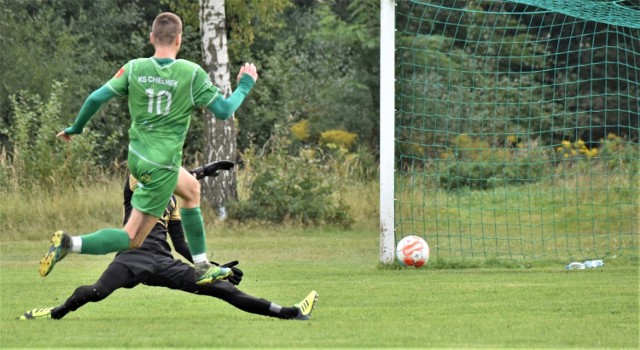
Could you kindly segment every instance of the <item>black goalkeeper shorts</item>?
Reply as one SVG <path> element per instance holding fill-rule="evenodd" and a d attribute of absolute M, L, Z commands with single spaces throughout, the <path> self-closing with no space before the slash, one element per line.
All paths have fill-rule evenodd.
<path fill-rule="evenodd" d="M 132 273 L 136 284 L 141 283 L 152 286 L 160 286 L 175 289 L 180 289 L 186 283 L 194 281 L 194 271 L 193 267 L 186 263 L 169 256 L 138 249 L 135 249 L 118 254 L 111 264 L 121 264 Z"/>

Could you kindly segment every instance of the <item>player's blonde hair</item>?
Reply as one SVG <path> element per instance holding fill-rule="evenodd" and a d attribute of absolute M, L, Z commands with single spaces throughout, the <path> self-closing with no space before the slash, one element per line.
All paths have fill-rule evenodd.
<path fill-rule="evenodd" d="M 155 19 L 152 26 L 152 33 L 154 37 L 156 44 L 163 45 L 169 45 L 173 43 L 179 34 L 180 35 L 182 32 L 182 22 L 179 16 L 173 13 L 165 12 L 158 15 Z"/>

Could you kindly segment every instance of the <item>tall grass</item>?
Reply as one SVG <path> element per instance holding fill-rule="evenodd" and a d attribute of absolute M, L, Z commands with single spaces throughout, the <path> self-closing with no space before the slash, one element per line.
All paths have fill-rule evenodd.
<path fill-rule="evenodd" d="M 124 177 L 116 176 L 112 178 L 106 178 L 62 191 L 44 192 L 0 191 L 4 203 L 0 208 L 0 220 L 3 224 L 2 235 L 2 240 L 46 240 L 55 231 L 61 229 L 75 234 L 89 232 L 105 227 L 122 227 L 123 203 L 122 194 L 124 183 Z"/>
<path fill-rule="evenodd" d="M 429 243 L 433 254 L 442 257 L 491 260 L 572 260 L 627 257 L 638 260 L 640 204 L 638 161 L 627 157 L 621 162 L 603 156 L 599 159 L 581 158 L 562 163 L 537 181 L 483 188 L 458 187 L 454 190 L 442 188 L 437 171 L 419 171 L 404 173 L 396 179 L 396 213 L 397 239 L 410 233 L 424 236 Z M 296 211 L 286 213 L 278 221 L 265 223 L 271 226 L 331 226 L 337 213 L 347 220 L 335 227 L 349 227 L 343 223 L 353 221 L 353 228 L 378 232 L 379 186 L 371 173 L 364 173 L 362 169 L 370 169 L 372 161 L 358 153 L 350 153 L 341 149 L 302 149 L 295 156 L 285 152 L 286 140 L 276 139 L 278 150 L 263 156 L 245 157 L 244 167 L 238 167 L 239 200 L 244 202 L 259 193 L 260 199 L 251 209 L 255 211 L 265 210 L 263 203 L 279 202 L 278 212 L 295 206 Z M 5 223 L 5 239 L 41 239 L 57 228 L 74 233 L 91 232 L 99 228 L 121 226 L 121 196 L 123 176 L 118 173 L 78 179 L 73 185 L 54 190 L 39 188 L 0 187 L 0 193 L 9 205 L 0 208 L 0 220 Z M 229 220 L 222 222 L 204 204 L 207 231 L 248 229 L 264 226 L 265 222 L 245 216 L 239 221 Z M 307 182 L 318 182 L 320 187 L 296 188 L 299 174 L 312 173 Z M 306 215 L 310 213 L 319 214 L 310 220 L 285 219 L 294 215 Z M 256 183 L 256 173 L 272 176 L 265 183 Z M 331 206 L 333 216 L 321 216 L 322 209 Z M 298 197 L 285 192 L 291 188 L 297 189 Z"/>
<path fill-rule="evenodd" d="M 75 234 L 90 232 L 105 227 L 120 227 L 122 223 L 122 192 L 124 184 L 124 175 L 115 174 L 101 179 L 62 191 L 44 192 L 29 192 L 0 190 L 5 205 L 0 206 L 0 220 L 3 224 L 2 240 L 45 240 L 56 230 L 62 229 Z M 354 228 L 375 230 L 378 226 L 377 213 L 379 204 L 377 181 L 361 184 L 353 184 L 340 194 L 348 205 L 350 213 L 355 220 Z M 231 230 L 249 230 L 253 228 L 268 226 L 279 227 L 288 225 L 295 227 L 296 223 L 277 224 L 260 222 L 246 222 L 220 221 L 215 211 L 203 203 L 203 214 L 208 231 Z M 241 182 L 244 175 L 240 170 L 239 177 Z"/>
<path fill-rule="evenodd" d="M 535 260 L 547 259 L 574 260 L 593 258 L 629 257 L 637 259 L 639 198 L 637 190 L 628 177 L 610 176 L 606 178 L 585 175 L 511 187 L 500 187 L 490 191 L 474 190 L 453 192 L 422 185 L 399 194 L 396 215 L 399 235 L 411 232 L 425 236 L 431 247 L 433 256 L 470 259 Z M 3 224 L 2 240 L 46 240 L 53 231 L 63 229 L 74 234 L 91 232 L 100 228 L 121 226 L 123 176 L 116 175 L 57 193 L 27 193 L 16 191 L 0 192 L 7 205 L 0 206 L 0 220 Z M 340 189 L 340 195 L 347 205 L 350 215 L 355 221 L 353 228 L 374 232 L 378 231 L 379 187 L 376 180 L 363 183 L 352 182 Z M 238 222 L 232 220 L 220 221 L 215 212 L 204 204 L 203 209 L 207 231 L 248 231 L 266 226 L 295 228 L 300 225 L 294 221 L 277 224 L 253 221 Z M 244 175 L 241 169 L 238 177 L 241 183 Z"/>

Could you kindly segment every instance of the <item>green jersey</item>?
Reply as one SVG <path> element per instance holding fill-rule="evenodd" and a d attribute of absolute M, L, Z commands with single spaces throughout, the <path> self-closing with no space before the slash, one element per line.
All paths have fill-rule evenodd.
<path fill-rule="evenodd" d="M 131 120 L 129 132 L 129 151 L 142 160 L 156 166 L 176 170 L 181 166 L 183 146 L 190 123 L 191 114 L 195 106 L 207 106 L 220 96 L 220 90 L 213 85 L 207 73 L 197 64 L 181 59 L 176 60 L 168 59 L 141 58 L 130 61 L 116 73 L 114 77 L 105 85 L 119 96 L 128 96 L 128 103 Z"/>

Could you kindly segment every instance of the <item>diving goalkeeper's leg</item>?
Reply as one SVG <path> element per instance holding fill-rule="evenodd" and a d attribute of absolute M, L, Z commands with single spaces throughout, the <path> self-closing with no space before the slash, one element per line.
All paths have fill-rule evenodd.
<path fill-rule="evenodd" d="M 73 293 L 64 303 L 59 306 L 51 308 L 32 309 L 24 313 L 19 319 L 24 320 L 49 319 L 61 319 L 70 312 L 75 311 L 84 305 L 90 302 L 98 302 L 108 297 L 113 291 L 124 287 L 131 288 L 137 284 L 133 274 L 120 263 L 111 263 L 95 284 L 78 287 Z"/>
<path fill-rule="evenodd" d="M 199 285 L 188 281 L 181 289 L 191 293 L 215 297 L 225 301 L 237 308 L 246 312 L 266 316 L 284 319 L 309 320 L 312 311 L 317 301 L 317 293 L 313 290 L 302 302 L 291 307 L 282 306 L 268 300 L 252 296 L 243 292 L 230 282 L 226 281 L 217 281 L 211 284 Z"/>

